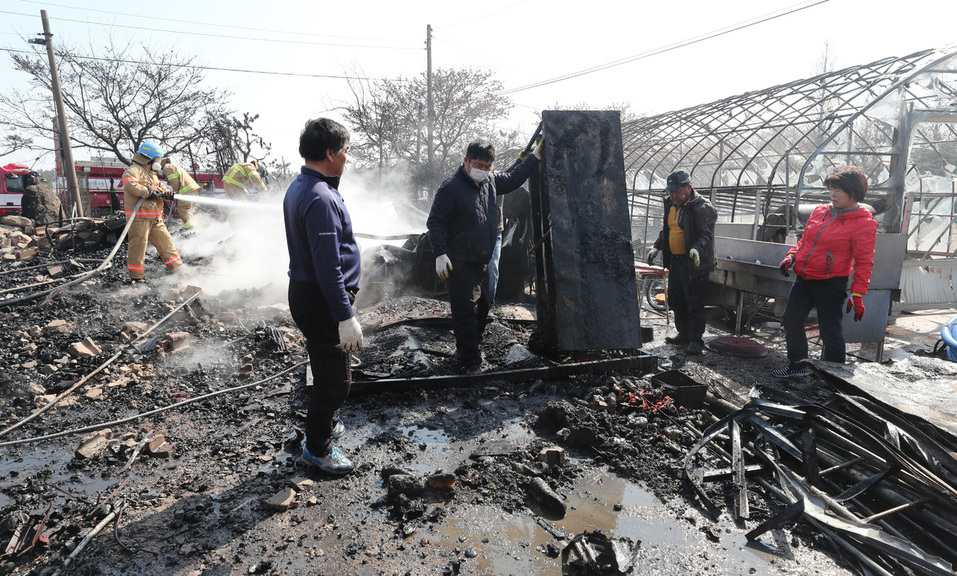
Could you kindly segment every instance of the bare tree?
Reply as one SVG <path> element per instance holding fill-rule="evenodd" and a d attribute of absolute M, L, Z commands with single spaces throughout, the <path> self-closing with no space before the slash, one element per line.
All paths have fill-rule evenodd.
<path fill-rule="evenodd" d="M 353 104 L 343 108 L 346 120 L 361 137 L 351 144 L 350 154 L 354 156 L 360 166 L 376 165 L 380 171 L 392 163 L 397 157 L 395 145 L 401 120 L 398 114 L 398 104 L 393 96 L 390 83 L 386 81 L 370 82 L 349 80 L 349 87 L 353 96 Z"/>
<path fill-rule="evenodd" d="M 206 150 L 206 154 L 213 168 L 223 173 L 236 162 L 247 162 L 251 160 L 264 160 L 271 149 L 271 144 L 255 131 L 254 124 L 260 115 L 246 112 L 238 115 L 230 112 L 219 111 L 208 115 L 205 121 L 206 130 L 202 137 L 202 143 Z"/>
<path fill-rule="evenodd" d="M 163 141 L 171 153 L 184 151 L 202 139 L 206 128 L 203 121 L 224 110 L 227 96 L 223 91 L 204 87 L 204 71 L 191 66 L 193 59 L 181 57 L 171 52 L 155 53 L 143 46 L 140 57 L 136 58 L 129 46 L 118 48 L 111 42 L 100 54 L 84 55 L 66 47 L 58 51 L 61 84 L 70 124 L 71 139 L 74 147 L 112 154 L 125 163 L 130 163 L 132 153 L 144 139 L 153 138 Z M 23 138 L 34 137 L 49 143 L 53 136 L 52 109 L 50 105 L 50 76 L 46 57 L 39 52 L 34 55 L 12 54 L 14 69 L 29 74 L 33 90 L 26 94 L 16 90 L 0 95 L 0 122 L 7 124 Z M 48 148 L 34 143 L 33 148 L 44 149 Z"/>
<path fill-rule="evenodd" d="M 29 148 L 33 144 L 31 140 L 15 133 L 7 134 L 0 137 L 0 157 L 19 151 L 19 150 Z"/>
<path fill-rule="evenodd" d="M 344 107 L 347 120 L 355 134 L 353 148 L 362 162 L 390 166 L 402 162 L 411 166 L 416 184 L 432 187 L 459 162 L 469 140 L 479 137 L 492 139 L 504 135 L 496 129 L 496 122 L 505 117 L 511 105 L 508 99 L 500 94 L 503 86 L 487 71 L 468 69 L 440 69 L 433 72 L 433 103 L 434 111 L 433 144 L 435 155 L 431 166 L 426 157 L 426 116 L 427 84 L 424 74 L 408 79 L 352 84 L 353 101 Z"/>

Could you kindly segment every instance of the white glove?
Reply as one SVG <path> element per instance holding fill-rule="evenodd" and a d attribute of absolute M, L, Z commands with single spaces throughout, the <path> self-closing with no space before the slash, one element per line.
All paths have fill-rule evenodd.
<path fill-rule="evenodd" d="M 700 267 L 700 255 L 697 249 L 693 248 L 689 251 L 689 256 L 695 268 Z"/>
<path fill-rule="evenodd" d="M 436 258 L 435 263 L 435 268 L 437 276 L 444 281 L 448 279 L 450 272 L 452 272 L 453 268 L 450 258 L 445 253 Z"/>
<path fill-rule="evenodd" d="M 541 161 L 542 156 L 543 146 L 543 141 L 540 137 L 533 145 L 531 153 L 534 156 Z"/>
<path fill-rule="evenodd" d="M 351 353 L 357 353 L 362 347 L 362 341 L 363 337 L 361 327 L 356 317 L 354 316 L 346 320 L 339 322 L 338 326 L 339 340 L 340 342 L 339 347 L 345 351 Z"/>

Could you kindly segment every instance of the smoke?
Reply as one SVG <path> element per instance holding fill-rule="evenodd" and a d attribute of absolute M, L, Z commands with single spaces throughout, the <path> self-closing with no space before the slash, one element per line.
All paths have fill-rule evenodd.
<path fill-rule="evenodd" d="M 428 213 L 414 206 L 414 199 L 419 196 L 413 187 L 411 174 L 405 169 L 397 167 L 383 170 L 372 169 L 356 172 L 345 172 L 340 185 L 340 191 L 347 205 L 356 232 L 383 235 L 412 234 L 424 232 Z M 360 246 L 364 249 L 370 245 L 370 241 L 364 240 Z"/>
<path fill-rule="evenodd" d="M 234 298 L 246 305 L 261 306 L 285 306 L 287 301 L 288 272 L 288 255 L 281 203 L 286 190 L 282 187 L 271 189 L 251 203 L 215 202 L 221 206 L 195 206 L 192 218 L 194 229 L 175 237 L 176 244 L 187 265 L 176 275 L 165 279 L 172 286 L 194 285 L 203 289 L 205 294 L 225 301 Z M 341 180 L 340 189 L 353 222 L 354 232 L 379 235 L 414 234 L 424 232 L 427 214 L 413 206 L 414 192 L 408 172 L 394 169 L 383 172 L 346 172 Z M 368 250 L 381 241 L 359 239 L 360 250 Z"/>

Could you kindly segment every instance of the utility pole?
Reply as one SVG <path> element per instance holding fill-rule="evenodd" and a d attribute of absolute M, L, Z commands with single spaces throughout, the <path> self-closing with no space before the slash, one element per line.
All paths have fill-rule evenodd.
<path fill-rule="evenodd" d="M 28 42 L 35 44 L 42 44 L 46 46 L 51 76 L 51 84 L 59 129 L 58 134 L 60 141 L 61 163 L 63 170 L 68 192 L 73 202 L 77 216 L 84 216 L 83 205 L 80 198 L 80 192 L 74 164 L 64 104 L 54 52 L 53 42 L 46 10 L 41 10 L 41 16 L 43 31 L 43 39 L 33 39 Z"/>
<path fill-rule="evenodd" d="M 427 34 L 426 39 L 427 65 L 427 144 L 427 162 L 430 181 L 432 177 L 433 151 L 433 134 L 434 114 L 432 90 L 432 28 L 429 23 L 426 30 Z"/>

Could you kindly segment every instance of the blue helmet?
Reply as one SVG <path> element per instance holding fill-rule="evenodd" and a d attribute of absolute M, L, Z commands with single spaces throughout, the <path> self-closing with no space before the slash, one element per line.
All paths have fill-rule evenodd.
<path fill-rule="evenodd" d="M 137 154 L 147 157 L 151 160 L 155 160 L 163 157 L 166 153 L 165 149 L 158 143 L 152 140 L 144 140 L 139 146 L 136 151 Z"/>

